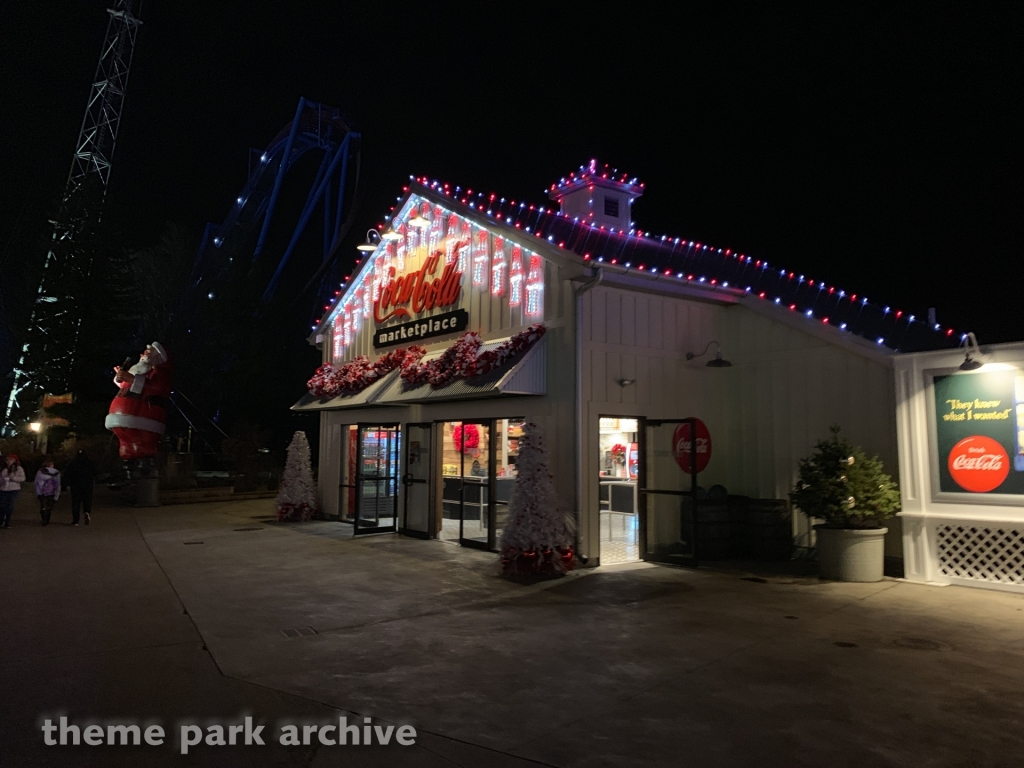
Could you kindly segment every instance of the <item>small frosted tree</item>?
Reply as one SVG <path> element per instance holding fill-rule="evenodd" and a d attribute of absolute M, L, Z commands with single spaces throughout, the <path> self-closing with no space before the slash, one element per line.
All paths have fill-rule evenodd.
<path fill-rule="evenodd" d="M 317 487 L 312 475 L 310 446 L 304 432 L 296 431 L 288 447 L 286 464 L 276 501 L 277 518 L 282 521 L 303 521 L 312 519 L 316 512 L 317 498 Z"/>
<path fill-rule="evenodd" d="M 552 475 L 549 470 L 542 431 L 535 423 L 526 423 L 519 443 L 518 474 L 510 502 L 508 519 L 500 541 L 503 575 L 510 576 L 560 575 L 573 567 L 574 526 L 571 518 L 557 509 Z"/>

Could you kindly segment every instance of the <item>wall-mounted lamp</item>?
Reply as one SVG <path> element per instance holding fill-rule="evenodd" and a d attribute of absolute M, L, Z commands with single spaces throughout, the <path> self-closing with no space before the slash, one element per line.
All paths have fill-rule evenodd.
<path fill-rule="evenodd" d="M 702 357 L 707 353 L 712 345 L 717 345 L 716 357 L 706 363 L 706 367 L 720 368 L 731 367 L 732 363 L 722 358 L 721 345 L 715 340 L 711 340 L 700 355 L 690 352 L 686 352 L 686 360 L 689 361 Z"/>
<path fill-rule="evenodd" d="M 369 229 L 366 234 L 366 238 L 365 242 L 356 246 L 359 251 L 368 252 L 372 252 L 377 249 L 382 239 L 380 233 L 375 229 Z"/>
<path fill-rule="evenodd" d="M 41 422 L 32 422 L 28 425 L 30 430 L 35 433 L 40 433 L 42 426 Z"/>
<path fill-rule="evenodd" d="M 425 228 L 430 226 L 430 219 L 426 217 L 422 211 L 417 211 L 417 213 L 407 222 L 412 226 L 419 228 Z"/>
<path fill-rule="evenodd" d="M 617 380 L 617 382 L 620 386 L 624 388 L 635 384 L 635 379 L 622 378 Z"/>
<path fill-rule="evenodd" d="M 965 354 L 965 360 L 959 365 L 959 370 L 964 371 L 972 371 L 980 368 L 985 364 L 971 357 L 972 346 L 976 356 L 981 357 L 982 353 L 975 335 L 973 332 L 969 332 L 961 343 L 961 346 L 966 346 L 967 350 Z"/>

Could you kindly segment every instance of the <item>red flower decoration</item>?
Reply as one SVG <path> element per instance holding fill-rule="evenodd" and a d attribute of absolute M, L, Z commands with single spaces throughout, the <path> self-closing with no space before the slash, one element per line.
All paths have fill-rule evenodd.
<path fill-rule="evenodd" d="M 428 383 L 434 388 L 441 388 L 456 380 L 486 374 L 526 351 L 543 336 L 547 329 L 541 324 L 535 324 L 491 350 L 480 353 L 482 340 L 478 333 L 468 332 L 439 357 L 426 363 L 419 363 L 427 351 L 422 347 L 416 346 L 392 351 L 371 363 L 368 358 L 361 356 L 336 368 L 329 363 L 320 366 L 307 384 L 308 392 L 317 397 L 332 397 L 356 394 L 396 368 L 401 368 L 401 377 L 408 388 L 415 388 Z"/>
<path fill-rule="evenodd" d="M 329 363 L 320 366 L 307 384 L 310 394 L 319 397 L 332 397 L 356 394 L 391 371 L 400 366 L 416 362 L 425 354 L 426 350 L 418 346 L 413 346 L 406 349 L 397 349 L 383 356 L 371 364 L 367 357 L 361 356 L 337 368 Z"/>
<path fill-rule="evenodd" d="M 482 343 L 479 334 L 469 332 L 436 359 L 425 363 L 414 361 L 402 365 L 401 377 L 408 387 L 413 388 L 429 383 L 435 388 L 445 387 L 457 378 L 463 379 L 485 374 L 501 366 L 510 359 L 526 351 L 543 336 L 546 330 L 542 324 L 535 324 L 493 349 L 482 353 L 478 352 Z"/>
<path fill-rule="evenodd" d="M 453 439 L 456 449 L 466 453 L 479 446 L 480 437 L 477 425 L 472 424 L 464 425 L 460 424 L 453 429 Z"/>

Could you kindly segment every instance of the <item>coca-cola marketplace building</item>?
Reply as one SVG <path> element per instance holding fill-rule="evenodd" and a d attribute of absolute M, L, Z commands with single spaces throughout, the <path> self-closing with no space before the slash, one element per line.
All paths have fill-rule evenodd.
<path fill-rule="evenodd" d="M 988 587 L 1024 593 L 1024 344 L 1013 343 L 970 350 L 926 352 L 895 357 L 902 513 L 905 578 L 918 582 Z"/>
<path fill-rule="evenodd" d="M 345 392 L 318 389 L 295 404 L 295 410 L 320 412 L 319 490 L 322 509 L 360 535 L 392 532 L 496 551 L 515 484 L 519 437 L 525 419 L 543 426 L 559 505 L 578 519 L 578 552 L 592 564 L 639 560 L 686 564 L 800 556 L 815 544 L 808 521 L 787 503 L 799 462 L 834 425 L 897 474 L 894 363 L 899 353 L 957 346 L 959 335 L 829 283 L 718 245 L 642 231 L 632 220 L 631 205 L 646 190 L 638 180 L 592 162 L 551 186 L 546 206 L 424 179 L 412 179 L 309 339 L 323 350 L 323 362 L 344 371 Z M 396 366 L 362 387 L 365 364 L 414 345 L 427 349 L 421 362 L 464 367 L 466 349 L 489 363 L 478 376 L 407 380 Z M 694 518 L 687 446 L 696 447 L 700 489 Z M 894 521 L 886 543 L 891 567 L 903 557 L 899 521 Z"/>

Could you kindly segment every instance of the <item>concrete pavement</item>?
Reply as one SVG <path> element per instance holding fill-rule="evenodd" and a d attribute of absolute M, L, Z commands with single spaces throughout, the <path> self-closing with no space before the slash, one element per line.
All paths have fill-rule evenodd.
<path fill-rule="evenodd" d="M 494 556 L 441 543 L 387 536 L 353 540 L 337 536 L 337 523 L 269 525 L 270 501 L 230 502 L 151 509 L 99 509 L 91 527 L 39 526 L 33 499 L 22 494 L 13 529 L 0 532 L 0 689 L 0 757 L 5 765 L 131 765 L 648 766 L 1021 766 L 1024 760 L 1024 596 L 990 591 L 927 587 L 889 580 L 870 585 L 826 583 L 813 579 L 692 571 L 637 565 L 594 569 L 528 588 L 499 579 Z M 275 732 L 265 747 L 195 747 L 185 756 L 170 747 L 44 747 L 37 720 L 63 712 L 74 719 L 155 718 L 169 728 L 180 718 L 228 720 L 249 712 Z M 416 747 L 279 746 L 274 743 L 280 721 L 336 722 L 339 716 L 417 727 Z M 62 499 L 57 520 L 70 518 Z"/>

